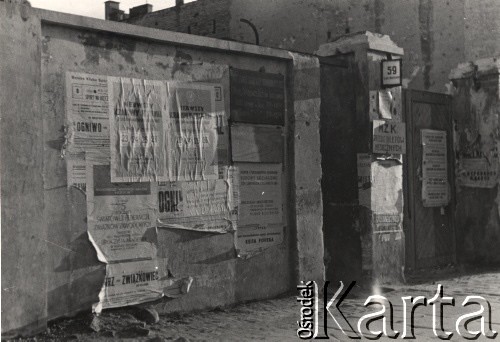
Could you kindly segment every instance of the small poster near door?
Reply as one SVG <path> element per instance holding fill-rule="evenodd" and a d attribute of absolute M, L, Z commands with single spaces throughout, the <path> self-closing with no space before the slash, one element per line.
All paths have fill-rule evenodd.
<path fill-rule="evenodd" d="M 449 201 L 449 186 L 448 181 L 447 156 L 446 131 L 433 130 L 427 129 L 421 129 L 421 139 L 423 147 L 422 168 L 422 199 L 424 207 L 437 207 L 446 206 Z"/>

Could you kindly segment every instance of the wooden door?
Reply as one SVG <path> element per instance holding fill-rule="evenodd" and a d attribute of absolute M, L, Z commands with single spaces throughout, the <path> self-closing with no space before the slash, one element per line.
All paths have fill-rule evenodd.
<path fill-rule="evenodd" d="M 455 230 L 453 220 L 455 198 L 454 183 L 454 170 L 453 137 L 451 114 L 451 99 L 449 95 L 411 90 L 406 90 L 404 95 L 407 136 L 407 152 L 405 164 L 405 225 L 406 247 L 406 266 L 408 270 L 427 268 L 446 265 L 455 262 L 456 257 Z M 446 170 L 442 172 L 448 177 L 443 183 L 447 182 L 448 194 L 447 204 L 429 204 L 428 192 L 423 193 L 423 183 L 429 184 L 428 177 L 422 173 L 428 173 L 429 157 L 428 148 L 424 151 L 422 132 L 424 132 L 424 142 L 429 137 L 429 132 L 447 136 L 441 142 L 446 155 L 442 157 L 442 161 L 446 160 Z"/>

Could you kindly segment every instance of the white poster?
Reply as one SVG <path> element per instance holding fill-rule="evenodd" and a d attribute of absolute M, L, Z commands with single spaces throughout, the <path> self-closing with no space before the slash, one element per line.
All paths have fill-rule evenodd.
<path fill-rule="evenodd" d="M 71 153 L 85 152 L 104 153 L 109 155 L 110 137 L 108 109 L 108 89 L 107 76 L 95 75 L 82 73 L 66 72 L 66 110 L 68 125 L 68 151 Z"/>
<path fill-rule="evenodd" d="M 157 259 L 133 261 L 111 264 L 106 265 L 106 276 L 99 297 L 99 302 L 94 308 L 95 312 L 100 313 L 102 309 L 112 308 L 138 304 L 159 299 L 163 297 L 163 286 L 160 280 L 159 265 Z"/>
<path fill-rule="evenodd" d="M 380 117 L 384 119 L 395 121 L 402 121 L 402 115 L 401 108 L 402 104 L 401 87 L 394 87 L 378 91 L 378 101 Z"/>
<path fill-rule="evenodd" d="M 239 168 L 240 180 L 239 226 L 258 225 L 283 222 L 282 197 L 282 164 L 276 164 L 238 163 L 237 166 Z"/>
<path fill-rule="evenodd" d="M 106 263 L 124 260 L 131 260 L 143 258 L 151 258 L 156 256 L 156 247 L 155 243 L 156 235 L 156 198 L 150 183 L 111 183 L 110 165 L 101 165 L 87 159 L 87 220 L 89 237 L 97 251 L 99 260 Z"/>
<path fill-rule="evenodd" d="M 447 164 L 447 152 L 446 131 L 433 130 L 427 129 L 421 129 L 421 139 L 423 147 L 422 168 L 422 198 L 424 207 L 438 207 L 447 205 L 449 201 L 449 190 Z"/>
<path fill-rule="evenodd" d="M 226 167 L 225 179 L 219 179 L 202 181 L 180 182 L 160 182 L 157 187 L 158 199 L 158 225 L 163 227 L 194 230 L 208 232 L 226 233 L 236 229 L 238 210 L 238 177 L 233 167 Z"/>
<path fill-rule="evenodd" d="M 238 256 L 242 258 L 248 258 L 260 253 L 269 247 L 281 244 L 283 241 L 283 231 L 284 227 L 280 224 L 256 224 L 254 225 L 242 226 L 238 227 L 236 234 L 236 248 Z"/>
<path fill-rule="evenodd" d="M 165 141 L 167 180 L 172 181 L 186 181 L 216 179 L 218 175 L 218 154 L 224 147 L 218 148 L 218 139 L 221 132 L 220 128 L 223 117 L 215 111 L 215 90 L 213 85 L 191 83 L 167 82 L 168 112 L 166 123 L 166 134 Z"/>
<path fill-rule="evenodd" d="M 463 186 L 467 187 L 484 188 L 493 188 L 498 184 L 499 176 L 499 162 L 498 153 L 496 150 L 491 152 L 487 158 L 486 156 L 475 158 L 460 157 L 458 161 L 458 183 Z"/>
<path fill-rule="evenodd" d="M 108 77 L 110 131 L 111 137 L 111 172 L 112 182 L 139 182 L 162 181 L 166 180 L 165 164 L 164 123 L 166 115 L 166 94 L 163 82 L 124 78 Z"/>

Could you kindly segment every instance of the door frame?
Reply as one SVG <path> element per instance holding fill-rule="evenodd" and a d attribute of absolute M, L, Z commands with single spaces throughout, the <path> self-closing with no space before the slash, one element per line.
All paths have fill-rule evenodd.
<path fill-rule="evenodd" d="M 456 198 L 455 175 L 455 162 L 453 124 L 451 103 L 452 97 L 446 94 L 417 90 L 407 89 L 403 89 L 404 117 L 406 125 L 406 135 L 407 153 L 404 157 L 403 178 L 404 204 L 404 218 L 403 223 L 405 235 L 405 269 L 414 271 L 417 266 L 417 260 L 415 230 L 416 225 L 415 220 L 415 200 L 420 200 L 421 194 L 415 194 L 414 183 L 412 180 L 416 178 L 416 173 L 413 156 L 415 152 L 413 148 L 414 144 L 414 138 L 420 140 L 420 136 L 413 136 L 412 104 L 413 102 L 444 105 L 447 109 L 446 113 L 448 125 L 447 136 L 448 164 L 448 172 L 450 191 L 450 201 L 448 205 L 450 212 L 450 222 L 452 234 L 452 262 L 456 265 L 457 255 L 457 250 L 455 216 Z"/>

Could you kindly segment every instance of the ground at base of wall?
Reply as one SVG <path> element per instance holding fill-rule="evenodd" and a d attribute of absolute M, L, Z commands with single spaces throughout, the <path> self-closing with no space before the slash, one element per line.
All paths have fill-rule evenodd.
<path fill-rule="evenodd" d="M 189 314 L 161 316 L 156 324 L 148 324 L 138 319 L 127 310 L 115 310 L 102 313 L 100 320 L 96 322 L 92 314 L 88 313 L 69 319 L 59 320 L 50 324 L 46 332 L 31 339 L 38 341 L 52 340 L 102 341 L 114 339 L 130 339 L 140 341 L 252 341 L 256 340 L 277 341 L 300 341 L 297 337 L 297 322 L 300 318 L 300 305 L 296 299 L 298 292 L 280 298 L 238 305 L 233 307 Z M 352 325 L 356 328 L 359 317 L 370 312 L 363 304 L 369 295 L 380 294 L 389 299 L 394 306 L 394 329 L 402 331 L 402 296 L 425 296 L 428 300 L 435 296 L 440 283 L 443 288 L 444 295 L 455 298 L 455 306 L 445 306 L 444 325 L 447 330 L 454 332 L 452 340 L 461 340 L 455 330 L 455 323 L 460 315 L 474 311 L 477 308 L 465 308 L 461 305 L 465 297 L 469 295 L 483 296 L 491 305 L 492 316 L 491 320 L 493 329 L 500 332 L 500 268 L 490 269 L 472 267 L 458 268 L 456 274 L 445 274 L 440 278 L 432 272 L 427 280 L 420 278 L 418 282 L 406 285 L 375 288 L 370 292 L 355 291 L 347 296 L 340 308 Z M 417 341 L 440 340 L 433 334 L 432 321 L 432 308 L 428 306 L 417 308 L 415 334 Z M 328 333 L 332 341 L 349 340 L 336 326 L 332 319 L 327 321 Z M 327 296 L 331 297 L 338 288 L 338 284 L 330 284 Z M 320 332 L 324 331 L 321 304 L 320 299 Z M 372 330 L 380 328 L 376 323 Z"/>

